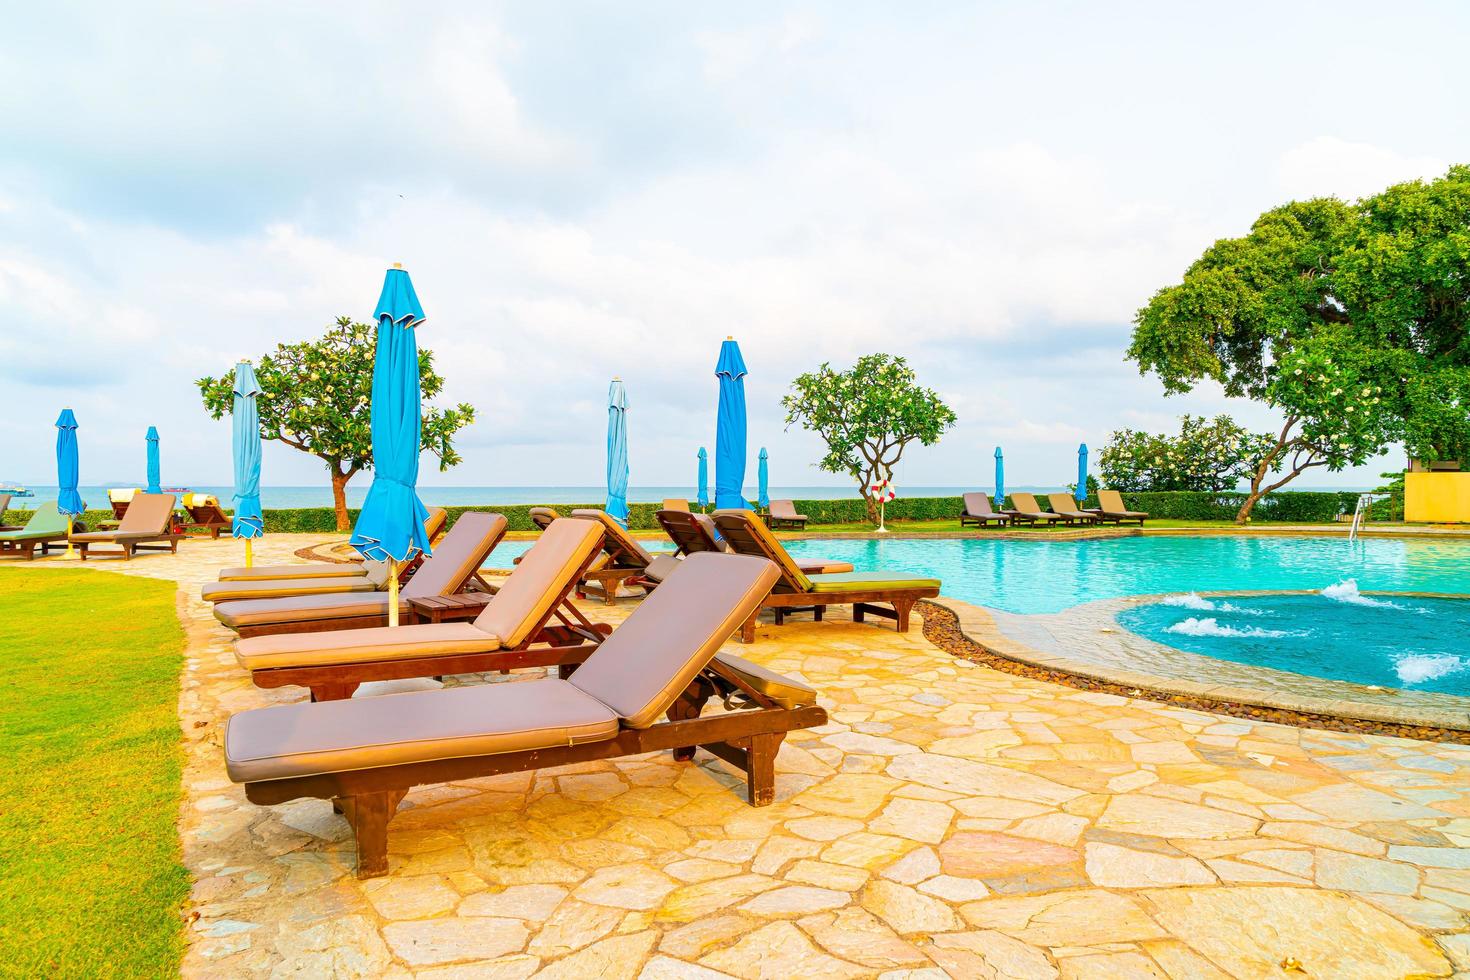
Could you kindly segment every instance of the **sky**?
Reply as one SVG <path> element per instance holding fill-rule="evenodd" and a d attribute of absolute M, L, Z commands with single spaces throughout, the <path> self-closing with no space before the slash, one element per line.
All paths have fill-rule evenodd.
<path fill-rule="evenodd" d="M 1470 160 L 1468 6 L 1455 3 L 943 3 L 141 4 L 24 4 L 7 11 L 0 107 L 0 479 L 54 483 L 54 417 L 67 405 L 78 415 L 84 485 L 140 480 L 147 426 L 161 430 L 165 484 L 228 484 L 229 424 L 207 418 L 193 380 L 324 330 L 339 314 L 369 321 L 387 266 L 404 264 L 428 313 L 418 342 L 434 350 L 449 402 L 472 402 L 480 420 L 457 438 L 465 462 L 445 474 L 426 456 L 423 484 L 596 486 L 602 482 L 608 380 L 627 383 L 633 485 L 692 484 L 697 447 L 715 443 L 715 358 L 726 335 L 739 339 L 748 367 L 751 455 L 768 446 L 774 485 L 844 484 L 811 466 L 822 454 L 815 435 L 784 426 L 780 397 L 799 373 L 880 350 L 904 356 L 960 417 L 938 445 L 908 450 L 896 485 L 989 485 L 994 446 L 1004 446 L 1010 484 L 1059 485 L 1074 478 L 1078 442 L 1099 449 L 1117 427 L 1172 429 L 1179 414 L 1226 414 L 1267 429 L 1272 413 L 1209 388 L 1173 398 L 1123 359 L 1135 311 L 1218 238 L 1242 235 L 1259 212 L 1294 198 L 1363 195 Z M 321 462 L 275 443 L 264 454 L 267 486 L 324 483 Z M 1395 455 L 1355 471 L 1308 474 L 1304 485 L 1365 485 L 1402 461 Z"/>

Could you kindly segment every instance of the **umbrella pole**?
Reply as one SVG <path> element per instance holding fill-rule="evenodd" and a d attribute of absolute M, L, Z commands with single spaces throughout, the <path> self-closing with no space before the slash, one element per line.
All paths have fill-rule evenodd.
<path fill-rule="evenodd" d="M 399 602 L 398 563 L 390 557 L 389 562 L 389 572 L 388 589 L 389 593 L 388 606 L 388 627 L 397 627 L 399 623 Z"/>
<path fill-rule="evenodd" d="M 253 564 L 253 538 L 245 538 L 245 568 L 251 568 Z"/>
<path fill-rule="evenodd" d="M 67 534 L 68 538 L 67 545 L 67 558 L 74 557 L 74 546 L 71 537 L 73 532 L 74 520 L 73 515 L 68 515 L 67 520 Z"/>

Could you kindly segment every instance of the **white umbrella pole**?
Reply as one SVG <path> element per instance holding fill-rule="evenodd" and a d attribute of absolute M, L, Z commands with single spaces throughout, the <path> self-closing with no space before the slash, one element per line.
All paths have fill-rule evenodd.
<path fill-rule="evenodd" d="M 389 561 L 388 602 L 388 627 L 397 627 L 399 623 L 399 600 L 398 563 L 390 557 Z"/>

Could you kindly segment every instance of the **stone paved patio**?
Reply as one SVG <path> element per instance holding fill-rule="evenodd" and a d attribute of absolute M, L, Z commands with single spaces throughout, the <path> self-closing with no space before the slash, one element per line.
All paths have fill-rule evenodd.
<path fill-rule="evenodd" d="M 955 660 L 913 634 L 842 621 L 764 629 L 740 654 L 804 678 L 821 691 L 833 724 L 789 738 L 778 760 L 778 801 L 765 809 L 746 807 L 730 769 L 702 754 L 693 766 L 656 756 L 431 787 L 410 792 L 390 832 L 391 876 L 363 883 L 352 877 L 346 827 L 323 800 L 257 809 L 225 777 L 218 740 L 230 712 L 300 696 L 253 689 L 196 591 L 221 565 L 238 563 L 238 544 L 188 541 L 178 555 L 97 566 L 178 580 L 190 642 L 180 714 L 188 752 L 180 830 L 194 885 L 186 976 L 665 977 L 1365 977 L 1470 975 L 1470 748 L 1256 724 L 1032 681 Z M 307 539 L 274 535 L 259 549 L 262 562 L 283 561 Z M 587 605 L 591 617 L 618 618 L 626 609 Z"/>

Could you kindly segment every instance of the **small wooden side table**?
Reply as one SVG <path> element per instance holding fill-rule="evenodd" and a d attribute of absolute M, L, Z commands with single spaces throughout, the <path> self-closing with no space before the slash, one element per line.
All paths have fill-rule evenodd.
<path fill-rule="evenodd" d="M 411 623 L 436 623 L 471 620 L 477 617 L 493 598 L 492 594 L 476 592 L 441 596 L 416 597 L 409 600 Z"/>

